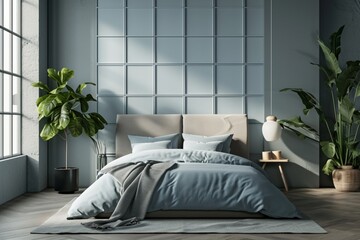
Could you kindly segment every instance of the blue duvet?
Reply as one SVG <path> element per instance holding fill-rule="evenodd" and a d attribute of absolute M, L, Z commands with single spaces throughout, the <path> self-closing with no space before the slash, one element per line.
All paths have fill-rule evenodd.
<path fill-rule="evenodd" d="M 260 213 L 275 218 L 300 218 L 298 211 L 280 190 L 270 182 L 265 173 L 258 165 L 249 160 L 230 154 L 207 151 L 191 151 L 179 149 L 166 149 L 162 150 L 151 150 L 127 155 L 108 164 L 104 169 L 121 163 L 153 160 L 160 161 L 177 161 L 177 166 L 164 174 L 153 194 L 147 212 L 162 210 L 203 210 L 242 211 L 254 213 Z M 112 212 L 121 196 L 122 187 L 110 174 L 103 174 L 100 170 L 98 179 L 75 200 L 68 213 L 68 218 L 88 218 L 103 212 Z"/>

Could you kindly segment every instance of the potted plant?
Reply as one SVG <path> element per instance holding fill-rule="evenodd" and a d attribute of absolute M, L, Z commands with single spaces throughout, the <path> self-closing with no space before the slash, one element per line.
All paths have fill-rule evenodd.
<path fill-rule="evenodd" d="M 95 112 L 88 113 L 89 107 L 89 102 L 97 100 L 90 94 L 84 95 L 83 90 L 89 85 L 95 85 L 94 83 L 88 82 L 79 84 L 75 90 L 67 84 L 74 77 L 74 71 L 67 68 L 63 68 L 59 71 L 51 67 L 47 71 L 49 78 L 54 81 L 54 84 L 45 84 L 41 82 L 32 83 L 32 86 L 41 89 L 45 94 L 39 97 L 36 102 L 37 108 L 39 115 L 39 121 L 45 118 L 46 122 L 39 136 L 46 142 L 56 136 L 61 137 L 65 142 L 65 167 L 55 168 L 55 189 L 61 193 L 71 193 L 78 190 L 78 169 L 73 167 L 68 167 L 68 158 L 67 153 L 69 136 L 77 137 L 84 133 L 89 137 L 93 136 L 107 124 L 106 120 L 99 114 Z"/>
<path fill-rule="evenodd" d="M 359 159 L 360 155 L 359 144 L 360 113 L 359 109 L 360 85 L 360 61 L 347 61 L 345 66 L 340 66 L 339 61 L 339 57 L 341 50 L 341 37 L 344 27 L 342 26 L 330 36 L 330 44 L 328 47 L 323 41 L 317 40 L 323 54 L 326 64 L 322 65 L 316 64 L 322 72 L 322 78 L 325 82 L 332 100 L 331 109 L 326 112 L 314 95 L 300 88 L 288 88 L 280 90 L 282 91 L 291 91 L 297 94 L 304 106 L 303 112 L 306 116 L 313 109 L 319 116 L 320 120 L 325 126 L 327 130 L 327 138 L 320 141 L 321 150 L 328 159 L 322 169 L 323 172 L 328 175 L 332 174 L 335 188 L 341 191 L 357 191 L 360 187 L 360 180 Z M 282 126 L 291 130 L 299 136 L 309 138 L 319 142 L 319 136 L 316 130 L 302 121 L 301 117 L 296 117 L 292 119 L 278 121 Z"/>

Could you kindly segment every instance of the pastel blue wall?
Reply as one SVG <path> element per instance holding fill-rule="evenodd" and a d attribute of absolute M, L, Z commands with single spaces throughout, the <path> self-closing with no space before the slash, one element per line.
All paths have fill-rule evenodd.
<path fill-rule="evenodd" d="M 161 0 L 157 1 L 151 0 L 99 0 L 97 7 L 97 71 L 98 93 L 98 110 L 109 122 L 107 129 L 99 134 L 99 138 L 107 143 L 109 153 L 114 151 L 116 113 L 137 114 L 205 114 L 248 113 L 251 132 L 254 132 L 250 146 L 251 157 L 257 159 L 262 148 L 262 138 L 258 133 L 264 116 L 264 0 L 241 1 L 237 0 Z"/>
<path fill-rule="evenodd" d="M 99 138 L 106 141 L 109 153 L 114 152 L 115 114 L 120 113 L 147 113 L 151 114 L 174 113 L 247 113 L 249 117 L 249 136 L 251 159 L 257 162 L 264 147 L 261 131 L 261 126 L 266 115 L 272 113 L 284 118 L 301 112 L 301 105 L 296 102 L 296 97 L 278 93 L 282 87 L 308 87 L 318 91 L 318 85 L 313 85 L 318 79 L 318 73 L 308 62 L 318 61 L 318 49 L 316 45 L 316 37 L 319 31 L 319 5 L 317 0 L 298 1 L 294 0 L 188 0 L 133 0 L 129 1 L 107 0 L 92 1 L 70 0 L 49 0 L 49 66 L 57 67 L 68 66 L 75 70 L 77 81 L 97 81 L 97 89 L 90 91 L 98 95 L 98 106 L 91 106 L 105 116 L 110 123 L 106 130 L 99 133 Z M 286 166 L 290 187 L 319 187 L 319 154 L 318 147 L 285 134 L 282 140 L 274 144 L 265 144 L 265 149 L 283 149 L 284 156 L 289 158 L 292 163 Z M 95 178 L 95 157 L 90 141 L 84 137 L 71 139 L 69 153 L 70 165 L 80 167 L 80 186 L 88 186 Z M 52 185 L 52 167 L 63 165 L 63 143 L 58 139 L 49 143 L 49 184 Z M 276 184 L 282 184 L 276 168 L 269 167 L 269 171 Z M 311 115 L 307 121 L 317 124 L 317 118 Z"/>

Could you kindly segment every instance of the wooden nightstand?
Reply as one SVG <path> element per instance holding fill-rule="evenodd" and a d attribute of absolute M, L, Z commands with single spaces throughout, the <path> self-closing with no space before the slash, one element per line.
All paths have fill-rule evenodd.
<path fill-rule="evenodd" d="M 284 174 L 281 164 L 282 163 L 286 163 L 290 161 L 287 159 L 282 159 L 266 160 L 261 160 L 263 159 L 259 160 L 259 162 L 263 163 L 262 168 L 265 169 L 267 163 L 278 163 L 278 167 L 281 175 L 284 186 L 286 191 L 288 191 L 288 187 Z"/>

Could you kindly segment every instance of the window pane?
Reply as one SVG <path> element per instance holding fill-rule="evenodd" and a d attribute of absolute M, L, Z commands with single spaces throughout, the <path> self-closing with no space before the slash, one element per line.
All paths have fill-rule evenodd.
<path fill-rule="evenodd" d="M 12 100 L 12 111 L 15 113 L 20 113 L 21 106 L 20 108 L 21 101 L 20 84 L 20 78 L 16 77 L 13 77 L 12 84 L 13 84 L 12 93 L 13 91 Z"/>
<path fill-rule="evenodd" d="M 13 115 L 13 146 L 12 153 L 13 155 L 22 153 L 20 151 L 20 143 L 21 145 L 20 139 L 21 123 L 21 119 L 19 115 L 15 115 L 14 117 Z"/>
<path fill-rule="evenodd" d="M 2 138 L 4 129 L 3 119 L 3 115 L 0 115 L 0 158 L 2 158 L 4 156 L 3 151 L 3 145 L 4 147 L 3 140 L 3 136 Z"/>
<path fill-rule="evenodd" d="M 3 56 L 4 55 L 3 44 L 3 35 L 4 31 L 2 30 L 0 30 L 0 56 Z M 3 70 L 3 57 L 0 57 L 0 69 Z M 1 15 L 0 18 L 1 20 Z"/>
<path fill-rule="evenodd" d="M 21 50 L 20 52 L 21 46 L 21 40 L 19 37 L 15 36 L 13 36 L 13 54 L 12 58 L 13 62 L 13 66 L 12 67 L 13 73 L 18 74 L 20 75 L 21 63 Z"/>
<path fill-rule="evenodd" d="M 3 109 L 3 104 L 4 106 L 3 101 L 4 103 L 3 98 L 3 90 L 4 86 L 3 85 L 3 80 L 4 76 L 1 72 L 0 74 L 0 112 L 1 112 L 5 111 Z M 0 135 L 0 139 L 1 137 L 3 135 Z"/>
<path fill-rule="evenodd" d="M 10 0 L 6 0 L 3 2 L 4 8 L 4 12 L 3 10 L 4 16 L 4 25 L 3 25 L 4 27 L 10 29 L 11 31 L 11 24 L 12 14 L 11 7 L 12 9 L 11 2 Z"/>
<path fill-rule="evenodd" d="M 12 124 L 11 115 L 4 115 L 4 151 L 4 156 L 10 156 L 12 153 L 11 149 L 12 147 L 12 135 L 11 137 L 12 129 Z"/>
<path fill-rule="evenodd" d="M 13 0 L 13 31 L 18 34 L 20 34 L 20 25 L 21 19 L 20 15 L 21 11 L 20 10 L 21 5 L 20 1 L 22 0 Z"/>
<path fill-rule="evenodd" d="M 12 103 L 11 98 L 12 100 L 12 93 L 11 76 L 7 74 L 4 74 L 3 79 L 3 88 L 4 86 L 3 93 L 3 100 L 4 98 L 3 107 L 3 111 L 6 112 L 11 112 L 12 110 L 12 106 L 11 108 Z"/>
<path fill-rule="evenodd" d="M 3 34 L 4 34 L 4 48 L 3 46 L 4 52 L 4 70 L 7 71 L 11 72 L 12 58 L 11 54 L 12 50 L 12 43 L 11 38 L 12 38 L 11 34 L 5 31 Z"/>

